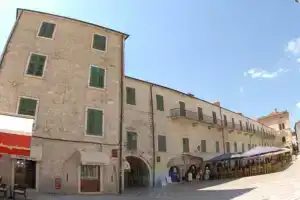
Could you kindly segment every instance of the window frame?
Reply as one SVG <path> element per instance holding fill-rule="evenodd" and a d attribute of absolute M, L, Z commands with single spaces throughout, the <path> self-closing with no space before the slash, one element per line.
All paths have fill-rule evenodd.
<path fill-rule="evenodd" d="M 156 94 L 155 96 L 156 102 L 156 110 L 159 111 L 164 112 L 165 110 L 164 100 L 164 96 L 160 94 Z M 158 99 L 157 98 L 158 96 L 162 97 L 162 109 L 159 109 L 158 104 Z"/>
<path fill-rule="evenodd" d="M 35 119 L 35 124 L 37 120 L 37 118 L 39 107 L 39 101 L 41 101 L 37 98 L 28 96 L 18 96 L 17 106 L 15 107 L 17 107 L 16 110 L 16 114 L 20 116 L 29 117 L 33 117 L 31 118 Z M 23 99 L 27 99 L 36 100 L 37 102 L 35 112 L 35 116 L 33 116 L 21 114 L 18 113 L 20 104 L 20 100 L 23 98 Z"/>
<path fill-rule="evenodd" d="M 48 55 L 40 53 L 32 52 L 30 52 L 28 57 L 27 59 L 26 68 L 25 66 L 24 76 L 32 78 L 43 79 L 45 75 L 45 71 L 47 66 L 48 60 Z M 42 76 L 37 76 L 29 74 L 27 74 L 27 71 L 30 63 L 31 57 L 33 54 L 37 55 L 44 56 L 46 57 L 44 65 L 43 70 Z"/>
<path fill-rule="evenodd" d="M 93 65 L 93 64 L 89 66 L 89 70 L 88 83 L 88 88 L 92 89 L 101 90 L 105 90 L 107 87 L 106 82 L 107 78 L 106 80 L 107 72 L 107 68 L 101 67 L 97 65 Z M 91 75 L 91 71 L 92 67 L 99 68 L 104 70 L 104 85 L 103 83 L 104 87 L 103 88 L 91 86 L 90 83 Z"/>
<path fill-rule="evenodd" d="M 220 153 L 221 152 L 220 147 L 220 142 L 219 141 L 215 141 L 215 147 L 216 153 Z"/>
<path fill-rule="evenodd" d="M 134 152 L 138 150 L 139 149 L 138 142 L 138 133 L 135 131 L 131 131 L 127 130 L 126 133 L 126 150 L 129 151 Z M 136 137 L 136 149 L 129 149 L 128 140 L 128 134 L 131 133 L 135 133 Z"/>
<path fill-rule="evenodd" d="M 85 121 L 84 125 L 85 123 L 84 130 L 84 136 L 87 137 L 103 138 L 105 137 L 105 126 L 104 128 L 105 120 L 105 114 L 104 109 L 94 107 L 86 106 L 85 109 Z M 101 135 L 93 135 L 87 134 L 87 127 L 88 121 L 87 123 L 88 117 L 88 111 L 89 109 L 94 110 L 102 111 L 102 133 L 104 133 L 100 136 Z"/>
<path fill-rule="evenodd" d="M 108 37 L 106 35 L 98 33 L 93 33 L 92 37 L 91 48 L 92 50 L 104 53 L 106 53 L 108 48 Z M 94 35 L 97 35 L 105 37 L 105 47 L 106 47 L 104 51 L 102 50 L 96 49 L 93 47 L 94 41 Z"/>
<path fill-rule="evenodd" d="M 189 153 L 190 151 L 190 147 L 189 138 L 184 137 L 183 139 L 182 137 L 182 152 L 185 153 Z M 185 151 L 184 142 L 185 141 L 189 142 L 188 143 L 188 151 Z"/>
<path fill-rule="evenodd" d="M 52 21 L 47 21 L 43 20 L 40 24 L 39 28 L 37 32 L 36 37 L 44 39 L 53 40 L 54 40 L 57 27 L 57 23 L 55 23 Z M 52 36 L 52 38 L 45 37 L 43 36 L 39 36 L 39 34 L 41 30 L 43 23 L 50 23 L 55 25 Z"/>
<path fill-rule="evenodd" d="M 128 86 L 126 86 L 125 89 L 125 93 L 126 105 L 136 106 L 137 105 L 136 92 L 136 88 Z M 134 95 L 135 93 L 134 98 L 134 104 L 130 103 L 128 103 L 128 95 L 127 88 L 134 89 Z"/>
<path fill-rule="evenodd" d="M 202 145 L 200 146 L 200 150 L 202 150 L 200 152 L 205 153 L 207 152 L 207 141 L 206 140 L 201 140 L 201 143 L 200 144 Z M 203 144 L 205 144 L 203 145 Z M 203 146 L 205 146 L 203 147 Z M 205 148 L 204 148 L 205 147 Z"/>
<path fill-rule="evenodd" d="M 166 135 L 158 135 L 158 140 L 157 138 L 158 146 L 157 144 L 158 148 L 158 152 L 167 152 L 167 139 Z M 159 139 L 160 137 L 164 137 L 165 139 L 165 146 L 164 144 L 165 148 L 164 150 L 162 150 L 158 147 L 161 147 L 159 146 L 160 142 L 159 144 Z"/>

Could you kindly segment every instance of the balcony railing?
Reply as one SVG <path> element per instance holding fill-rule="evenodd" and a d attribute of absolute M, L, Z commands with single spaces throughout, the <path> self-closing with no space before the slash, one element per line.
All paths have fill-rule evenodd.
<path fill-rule="evenodd" d="M 202 122 L 210 124 L 215 124 L 213 118 L 213 117 L 205 115 L 206 114 L 199 115 L 198 112 L 191 111 L 187 110 L 183 110 L 179 108 L 175 108 L 170 110 L 170 116 L 173 118 L 182 117 L 195 121 Z M 221 125 L 221 120 L 219 119 L 217 119 L 216 122 L 217 125 Z"/>
<path fill-rule="evenodd" d="M 218 118 L 214 120 L 215 119 L 211 116 L 205 115 L 206 114 L 199 115 L 199 113 L 195 111 L 185 110 L 183 110 L 179 108 L 175 108 L 170 110 L 170 117 L 175 118 L 183 117 L 187 119 L 199 122 L 203 122 L 209 124 L 211 124 L 213 127 L 229 129 L 229 130 L 233 130 L 247 134 L 247 133 L 252 135 L 253 134 L 260 135 L 261 137 L 268 138 L 276 137 L 273 135 L 277 134 L 273 131 L 266 131 L 267 128 L 269 129 L 270 128 L 266 126 L 264 131 L 261 130 L 256 128 L 257 129 L 249 128 L 252 126 L 246 126 L 244 123 L 242 126 L 238 123 L 227 122 L 226 126 L 225 121 Z"/>

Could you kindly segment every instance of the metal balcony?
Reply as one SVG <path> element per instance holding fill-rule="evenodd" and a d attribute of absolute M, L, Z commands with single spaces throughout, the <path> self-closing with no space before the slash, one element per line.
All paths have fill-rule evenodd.
<path fill-rule="evenodd" d="M 202 114 L 204 115 L 199 115 L 198 112 L 187 110 L 182 110 L 179 108 L 175 108 L 170 110 L 170 117 L 173 119 L 177 119 L 181 118 L 183 119 L 190 120 L 195 123 L 200 123 L 200 122 L 212 125 L 213 126 L 217 126 L 221 125 L 220 119 L 218 122 L 218 120 L 214 121 L 213 119 L 213 117 L 209 116 Z M 217 123 L 215 124 L 214 122 L 215 122 Z"/>

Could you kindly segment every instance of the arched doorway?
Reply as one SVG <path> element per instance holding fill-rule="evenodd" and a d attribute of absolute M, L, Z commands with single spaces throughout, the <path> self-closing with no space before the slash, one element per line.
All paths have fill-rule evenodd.
<path fill-rule="evenodd" d="M 169 177 L 171 177 L 172 182 L 180 182 L 181 176 L 180 172 L 180 168 L 177 166 L 171 166 L 169 169 Z"/>
<path fill-rule="evenodd" d="M 124 172 L 124 187 L 127 188 L 144 187 L 148 187 L 150 184 L 150 174 L 149 169 L 146 163 L 140 158 L 133 156 L 127 156 L 126 159 L 130 165 L 130 170 Z"/>

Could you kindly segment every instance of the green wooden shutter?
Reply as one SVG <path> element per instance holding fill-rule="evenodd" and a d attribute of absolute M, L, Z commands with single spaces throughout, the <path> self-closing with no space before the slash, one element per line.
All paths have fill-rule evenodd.
<path fill-rule="evenodd" d="M 106 49 L 106 37 L 104 36 L 99 35 L 95 34 L 94 33 L 93 48 L 98 50 L 105 51 Z"/>
<path fill-rule="evenodd" d="M 18 114 L 26 115 L 35 116 L 36 112 L 37 100 L 25 98 L 21 98 L 19 104 Z"/>
<path fill-rule="evenodd" d="M 166 136 L 160 135 L 158 137 L 158 150 L 161 152 L 166 152 Z"/>
<path fill-rule="evenodd" d="M 130 150 L 137 150 L 137 134 L 134 132 L 127 132 L 127 149 Z"/>
<path fill-rule="evenodd" d="M 201 140 L 201 152 L 206 152 L 206 140 Z"/>
<path fill-rule="evenodd" d="M 37 76 L 42 76 L 43 74 L 46 58 L 46 56 L 35 54 L 31 54 L 31 55 L 28 67 L 26 73 L 30 75 Z"/>
<path fill-rule="evenodd" d="M 43 22 L 38 35 L 42 37 L 52 38 L 53 36 L 54 31 L 55 27 L 55 24 L 50 23 L 46 22 Z"/>
<path fill-rule="evenodd" d="M 216 141 L 216 151 L 217 153 L 220 152 L 219 141 Z"/>
<path fill-rule="evenodd" d="M 183 138 L 183 152 L 189 152 L 189 139 L 187 138 Z"/>
<path fill-rule="evenodd" d="M 105 70 L 101 68 L 93 66 L 90 69 L 90 86 L 100 88 L 104 88 L 105 76 Z"/>
<path fill-rule="evenodd" d="M 163 96 L 159 95 L 156 95 L 156 98 L 157 110 L 164 111 L 164 101 Z"/>
<path fill-rule="evenodd" d="M 136 105 L 135 92 L 135 88 L 126 87 L 126 98 L 127 104 Z"/>
<path fill-rule="evenodd" d="M 91 135 L 102 136 L 103 136 L 103 112 L 99 110 L 88 109 L 87 113 L 88 117 L 87 122 L 87 134 Z"/>

